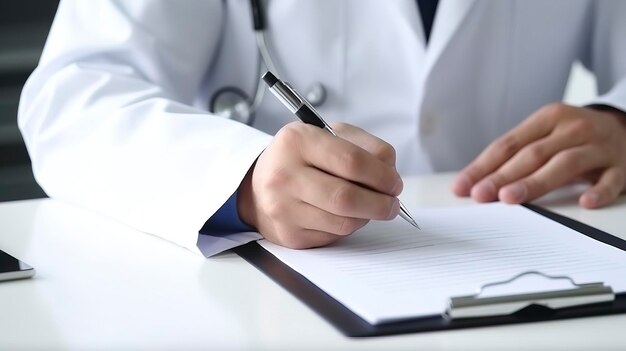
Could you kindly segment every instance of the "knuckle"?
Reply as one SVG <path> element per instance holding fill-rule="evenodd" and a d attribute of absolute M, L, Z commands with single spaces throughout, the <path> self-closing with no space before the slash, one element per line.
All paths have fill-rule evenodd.
<path fill-rule="evenodd" d="M 293 122 L 288 124 L 283 127 L 276 133 L 275 140 L 288 146 L 293 146 L 297 144 L 302 137 L 303 129 L 301 123 Z"/>
<path fill-rule="evenodd" d="M 569 115 L 570 111 L 570 107 L 563 103 L 559 102 L 555 102 L 547 105 L 541 108 L 540 111 L 539 116 L 542 116 L 542 118 L 553 118 L 557 119 Z"/>
<path fill-rule="evenodd" d="M 567 150 L 559 153 L 555 156 L 555 160 L 558 164 L 562 165 L 563 169 L 567 169 L 569 171 L 573 174 L 579 174 L 583 168 L 583 161 L 578 152 L 571 150 Z"/>
<path fill-rule="evenodd" d="M 578 118 L 570 123 L 569 127 L 567 129 L 567 134 L 571 137 L 575 138 L 577 140 L 583 140 L 587 138 L 593 131 L 593 124 L 590 119 L 582 118 Z"/>
<path fill-rule="evenodd" d="M 290 182 L 292 177 L 291 171 L 289 169 L 282 167 L 273 170 L 268 177 L 264 180 L 264 189 L 270 192 L 274 192 L 277 190 L 284 189 L 286 184 Z"/>
<path fill-rule="evenodd" d="M 527 148 L 524 157 L 527 164 L 533 168 L 537 168 L 545 163 L 546 159 L 547 159 L 546 152 L 544 147 L 538 145 L 534 145 Z"/>
<path fill-rule="evenodd" d="M 331 199 L 331 203 L 330 205 L 332 210 L 335 210 L 330 212 L 336 212 L 343 213 L 354 206 L 355 200 L 355 193 L 354 195 L 353 185 L 349 184 L 345 184 L 336 188 L 332 194 Z"/>
<path fill-rule="evenodd" d="M 508 134 L 497 139 L 493 145 L 495 152 L 507 158 L 513 155 L 517 152 L 520 147 L 520 143 L 517 137 L 512 134 Z"/>
<path fill-rule="evenodd" d="M 354 175 L 360 173 L 362 169 L 362 165 L 363 161 L 361 153 L 356 149 L 352 149 L 341 153 L 339 162 L 341 167 L 350 175 Z"/>
<path fill-rule="evenodd" d="M 377 145 L 374 151 L 375 156 L 380 160 L 386 163 L 391 165 L 395 165 L 396 159 L 396 151 L 393 146 L 386 142 L 382 141 Z"/>

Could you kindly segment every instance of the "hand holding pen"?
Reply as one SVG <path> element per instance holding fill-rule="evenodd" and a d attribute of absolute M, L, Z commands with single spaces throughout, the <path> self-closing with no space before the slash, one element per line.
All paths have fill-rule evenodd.
<path fill-rule="evenodd" d="M 316 126 L 325 130 L 334 136 L 337 136 L 334 130 L 324 120 L 312 105 L 300 94 L 294 90 L 291 86 L 275 77 L 271 72 L 267 72 L 262 78 L 268 85 L 271 92 L 293 113 L 300 118 L 302 122 Z M 403 204 L 399 201 L 400 211 L 399 215 L 410 224 L 419 229 L 418 225 Z M 394 159 L 394 167 L 395 165 L 395 157 Z"/>
<path fill-rule="evenodd" d="M 402 191 L 403 183 L 395 168 L 395 151 L 390 145 L 376 137 L 356 127 L 345 124 L 334 125 L 337 137 L 317 126 L 294 121 L 280 130 L 249 171 L 239 189 L 237 204 L 239 215 L 244 222 L 254 227 L 269 241 L 291 248 L 307 248 L 327 245 L 361 228 L 371 219 L 384 220 L 395 218 L 400 212 L 400 204 L 397 197 Z"/>

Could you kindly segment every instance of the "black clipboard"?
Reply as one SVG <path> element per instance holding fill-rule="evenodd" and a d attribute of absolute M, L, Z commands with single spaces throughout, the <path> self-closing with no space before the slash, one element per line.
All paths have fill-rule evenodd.
<path fill-rule="evenodd" d="M 614 302 L 565 308 L 553 310 L 536 306 L 532 306 L 512 315 L 457 320 L 448 319 L 443 316 L 423 317 L 385 324 L 371 325 L 311 282 L 267 251 L 256 242 L 251 242 L 232 250 L 237 254 L 261 271 L 312 309 L 347 336 L 352 337 L 366 337 L 478 327 L 584 317 L 626 313 L 626 294 L 616 294 Z M 593 227 L 534 205 L 526 204 L 526 208 L 601 242 L 626 251 L 626 241 Z"/>

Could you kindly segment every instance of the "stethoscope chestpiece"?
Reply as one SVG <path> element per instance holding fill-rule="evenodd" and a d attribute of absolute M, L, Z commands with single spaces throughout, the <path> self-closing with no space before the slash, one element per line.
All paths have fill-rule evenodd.
<path fill-rule="evenodd" d="M 247 124 L 251 124 L 253 113 L 249 99 L 243 91 L 235 87 L 225 87 L 218 90 L 213 96 L 209 104 L 210 112 L 211 112 L 219 116 Z"/>
<path fill-rule="evenodd" d="M 214 114 L 233 120 L 250 125 L 254 124 L 254 119 L 255 113 L 261 104 L 265 90 L 264 84 L 259 80 L 255 93 L 251 100 L 244 91 L 238 88 L 230 86 L 222 88 L 214 93 L 209 104 L 209 110 Z M 264 18 L 264 14 L 262 1 L 258 0 L 250 0 L 254 31 L 256 34 L 257 44 L 260 57 L 258 73 L 264 68 L 275 71 L 275 67 L 272 62 L 270 53 L 266 45 L 264 32 L 266 25 Z M 321 106 L 326 100 L 327 96 L 326 87 L 317 81 L 308 88 L 305 92 L 304 97 L 312 106 L 317 107 Z"/>
<path fill-rule="evenodd" d="M 327 97 L 327 93 L 326 88 L 320 82 L 316 82 L 308 88 L 303 96 L 308 100 L 308 102 L 315 107 L 319 107 L 325 102 Z"/>

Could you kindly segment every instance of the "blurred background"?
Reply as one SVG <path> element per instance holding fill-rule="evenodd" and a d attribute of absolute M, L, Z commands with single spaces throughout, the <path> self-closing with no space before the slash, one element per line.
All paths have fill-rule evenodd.
<path fill-rule="evenodd" d="M 30 165 L 30 161 L 17 126 L 16 116 L 20 93 L 24 83 L 37 64 L 58 4 L 58 0 L 0 0 L 0 201 L 45 197 L 45 193 L 37 185 L 33 177 Z"/>
<path fill-rule="evenodd" d="M 29 158 L 18 129 L 16 119 L 20 93 L 24 83 L 37 64 L 58 4 L 58 0 L 0 0 L 0 201 L 5 201 L 46 197 L 45 193 L 36 183 L 33 177 Z M 583 103 L 596 95 L 595 81 L 592 75 L 578 64 L 573 64 L 571 77 L 565 95 L 565 101 L 574 104 Z"/>

